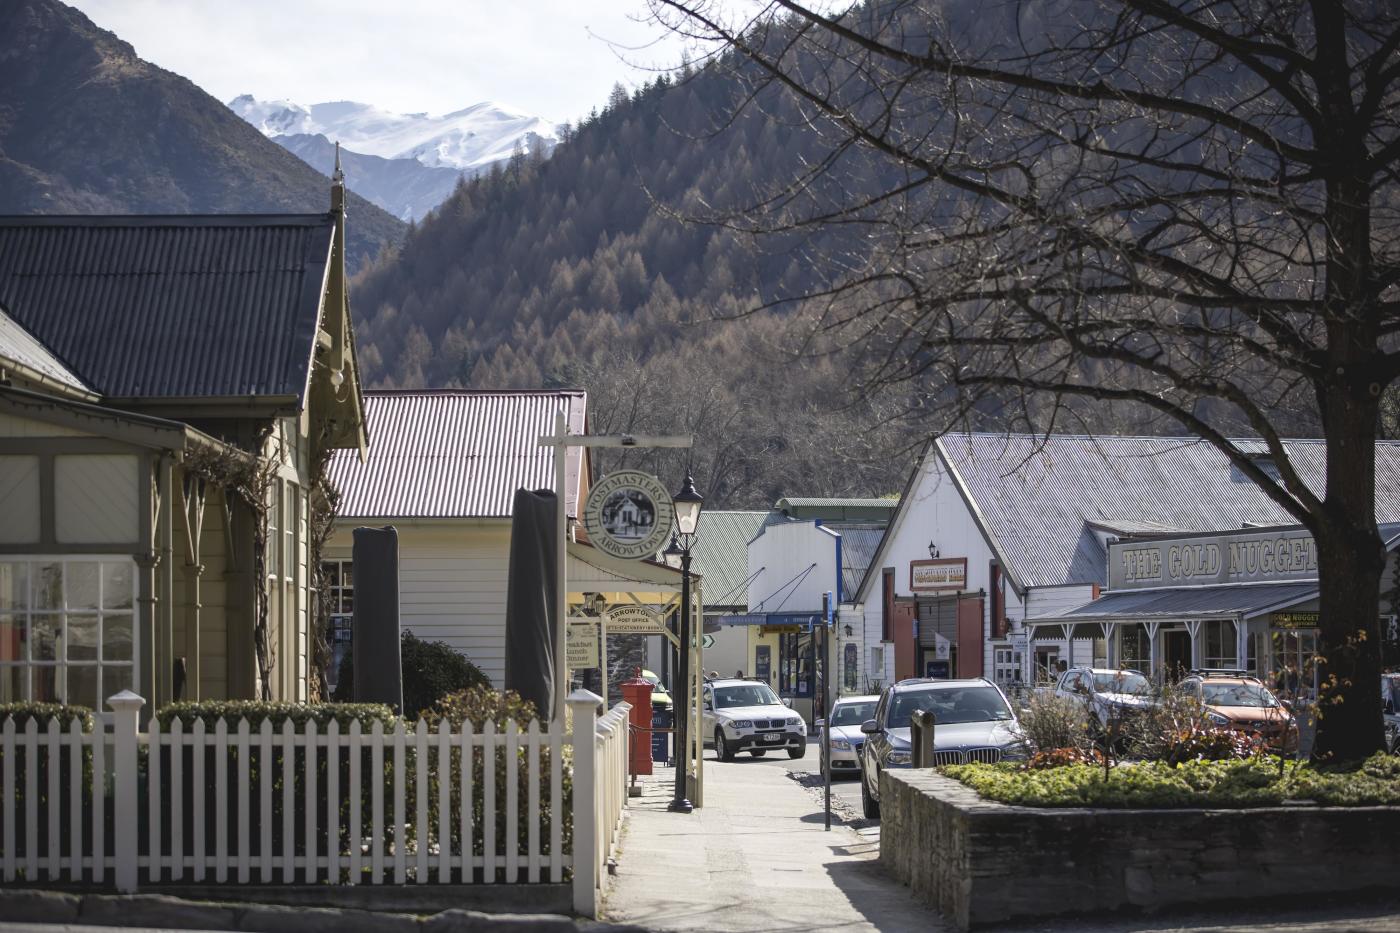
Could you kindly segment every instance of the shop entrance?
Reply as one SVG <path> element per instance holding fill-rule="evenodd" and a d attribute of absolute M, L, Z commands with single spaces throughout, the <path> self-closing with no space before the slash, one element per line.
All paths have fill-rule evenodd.
<path fill-rule="evenodd" d="M 1187 631 L 1179 629 L 1162 629 L 1161 636 L 1162 654 L 1164 675 L 1169 682 L 1177 681 L 1193 668 L 1191 640 L 1190 635 Z"/>

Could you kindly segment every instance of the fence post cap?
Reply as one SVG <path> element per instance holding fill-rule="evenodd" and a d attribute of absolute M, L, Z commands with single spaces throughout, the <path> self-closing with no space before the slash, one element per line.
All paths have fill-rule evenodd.
<path fill-rule="evenodd" d="M 129 689 L 125 689 L 107 699 L 107 703 L 114 711 L 137 710 L 146 703 L 143 698 Z"/>
<path fill-rule="evenodd" d="M 605 702 L 602 697 L 586 689 L 580 688 L 570 693 L 566 699 L 567 703 L 572 706 L 576 706 L 599 705 Z"/>

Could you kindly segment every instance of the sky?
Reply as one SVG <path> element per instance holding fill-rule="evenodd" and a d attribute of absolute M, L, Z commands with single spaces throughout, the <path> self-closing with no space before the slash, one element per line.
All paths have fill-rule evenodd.
<path fill-rule="evenodd" d="M 557 122 L 575 119 L 604 104 L 615 81 L 631 88 L 650 78 L 650 68 L 675 66 L 682 58 L 683 42 L 647 20 L 644 0 L 114 0 L 66 0 L 98 24 L 134 46 L 138 56 L 185 77 L 224 102 L 246 92 L 260 99 L 287 99 L 303 104 L 352 99 L 395 112 L 444 114 L 488 99 Z"/>

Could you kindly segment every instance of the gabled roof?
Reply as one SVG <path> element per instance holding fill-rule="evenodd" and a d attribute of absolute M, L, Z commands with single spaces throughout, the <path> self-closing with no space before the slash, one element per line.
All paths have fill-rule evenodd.
<path fill-rule="evenodd" d="M 747 597 L 748 559 L 748 545 L 758 533 L 768 513 L 761 511 L 739 511 L 703 510 L 692 551 L 692 570 L 703 578 L 705 603 L 708 607 L 745 606 Z"/>
<path fill-rule="evenodd" d="M 302 401 L 307 386 L 335 226 L 334 214 L 306 215 L 0 216 L 0 305 L 71 374 L 107 400 L 266 397 Z"/>
<path fill-rule="evenodd" d="M 586 394 L 577 390 L 536 391 L 401 390 L 364 392 L 367 425 L 374 441 L 363 463 L 355 451 L 336 451 L 328 473 L 342 495 L 338 513 L 341 519 L 458 519 L 510 517 L 515 490 L 554 488 L 554 448 L 539 446 L 539 437 L 554 433 L 556 414 L 564 411 L 571 433 L 584 433 L 586 421 Z M 569 514 L 574 516 L 585 462 L 582 448 L 574 447 L 568 450 L 566 504 Z"/>
<path fill-rule="evenodd" d="M 883 523 L 851 523 L 827 522 L 822 526 L 841 534 L 841 581 L 843 601 L 852 600 L 872 562 L 884 537 L 887 526 Z"/>
<path fill-rule="evenodd" d="M 27 375 L 37 380 L 90 397 L 93 393 L 85 384 L 41 343 L 16 323 L 0 306 L 0 367 L 13 366 L 21 367 Z"/>
<path fill-rule="evenodd" d="M 1160 533 L 1235 530 L 1251 524 L 1273 526 L 1294 524 L 1297 520 L 1240 473 L 1217 448 L 1198 438 L 987 434 L 945 434 L 934 445 L 1016 587 L 1105 583 L 1106 557 L 1102 529 L 1123 528 Z M 1380 442 L 1375 445 L 1377 521 L 1400 521 L 1400 442 Z M 1325 483 L 1325 443 L 1319 440 L 1290 440 L 1284 443 L 1290 459 L 1309 487 L 1321 494 Z M 927 469 L 926 461 L 919 463 L 918 474 Z"/>

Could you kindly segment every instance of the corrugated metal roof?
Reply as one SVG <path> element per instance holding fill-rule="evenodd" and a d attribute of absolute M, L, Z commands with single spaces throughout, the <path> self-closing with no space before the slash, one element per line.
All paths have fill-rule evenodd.
<path fill-rule="evenodd" d="M 288 396 L 300 399 L 305 390 L 334 227 L 332 214 L 317 215 L 73 216 L 0 217 L 0 302 L 13 318 L 95 391 L 109 398 Z"/>
<path fill-rule="evenodd" d="M 47 378 L 84 392 L 92 391 L 81 380 L 44 346 L 0 308 L 0 359 L 7 359 Z"/>
<path fill-rule="evenodd" d="M 341 493 L 340 518 L 508 518 L 516 489 L 554 489 L 554 448 L 537 444 L 540 436 L 554 433 L 556 414 L 564 411 L 572 433 L 584 433 L 586 396 L 582 391 L 495 391 L 411 390 L 365 392 L 366 419 L 373 442 L 363 464 L 355 451 L 336 451 L 328 473 Z M 570 514 L 575 514 L 583 448 L 569 448 L 567 506 Z"/>
<path fill-rule="evenodd" d="M 824 527 L 839 532 L 842 540 L 842 599 L 847 600 L 853 599 L 867 571 L 874 559 L 887 528 L 884 524 L 860 523 L 824 523 Z"/>
<path fill-rule="evenodd" d="M 1205 617 L 1253 613 L 1286 607 L 1316 596 L 1318 589 L 1316 582 L 1192 587 L 1143 591 L 1122 591 L 1105 595 L 1087 604 L 1037 621 L 1108 621 L 1119 618 L 1181 617 L 1190 616 Z"/>
<path fill-rule="evenodd" d="M 692 550 L 692 570 L 702 576 L 704 597 L 707 607 L 747 606 L 748 544 L 756 536 L 768 513 L 760 511 L 743 511 L 703 510 Z"/>
<path fill-rule="evenodd" d="M 1106 552 L 1092 524 L 1194 531 L 1228 531 L 1250 524 L 1273 526 L 1293 524 L 1297 521 L 1230 465 L 1225 455 L 1208 443 L 1191 437 L 1046 436 L 991 434 L 945 434 L 937 445 L 956 473 L 1007 564 L 1008 571 L 1022 587 L 1105 582 Z M 1400 442 L 1377 443 L 1377 521 L 1400 521 Z M 1286 441 L 1289 457 L 1310 488 L 1320 493 L 1325 483 L 1325 444 L 1317 440 Z"/>

